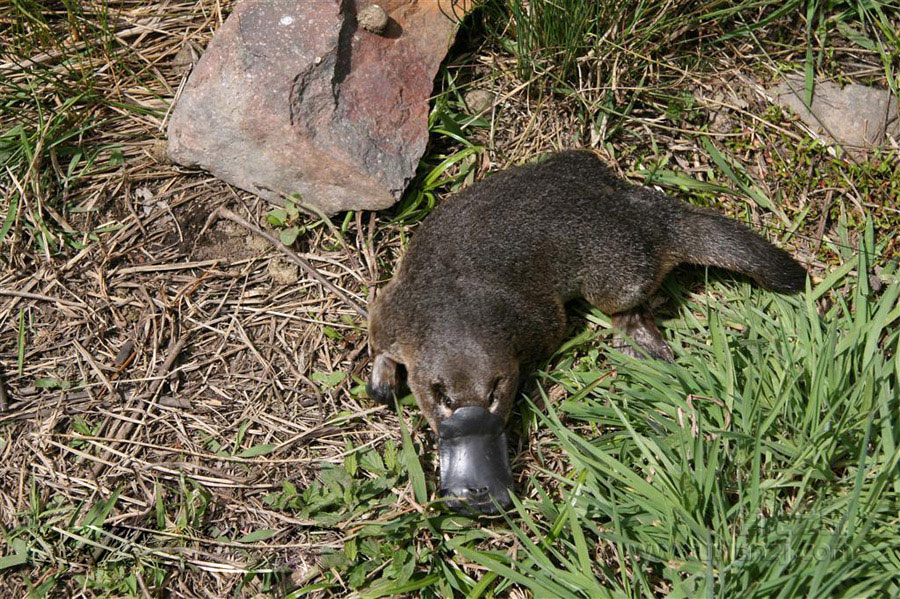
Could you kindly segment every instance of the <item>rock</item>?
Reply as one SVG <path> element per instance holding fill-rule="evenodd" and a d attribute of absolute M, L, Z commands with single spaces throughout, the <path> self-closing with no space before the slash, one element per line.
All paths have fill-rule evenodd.
<path fill-rule="evenodd" d="M 360 27 L 370 32 L 378 34 L 383 33 L 389 22 L 387 13 L 378 4 L 374 4 L 367 7 L 358 13 L 357 18 Z"/>
<path fill-rule="evenodd" d="M 900 138 L 900 124 L 897 99 L 887 90 L 855 84 L 850 84 L 842 88 L 834 82 L 817 82 L 815 86 L 811 106 L 807 107 L 804 102 L 804 82 L 802 78 L 790 77 L 769 90 L 779 104 L 788 108 L 799 116 L 801 120 L 813 130 L 839 144 L 855 156 L 865 155 L 866 150 L 882 146 L 889 137 Z"/>
<path fill-rule="evenodd" d="M 416 169 L 427 142 L 427 120 L 434 76 L 453 38 L 459 19 L 471 5 L 471 0 L 389 0 L 383 4 L 391 16 L 382 36 L 358 28 L 354 0 L 243 0 L 227 20 L 193 70 L 174 109 L 168 129 L 169 155 L 181 165 L 199 165 L 226 181 L 280 204 L 283 196 L 298 192 L 304 201 L 330 213 L 351 209 L 382 209 L 398 200 Z"/>
<path fill-rule="evenodd" d="M 488 90 L 476 88 L 468 91 L 464 94 L 463 99 L 466 106 L 469 110 L 471 114 L 480 114 L 488 112 L 493 106 L 495 99 L 493 93 Z"/>

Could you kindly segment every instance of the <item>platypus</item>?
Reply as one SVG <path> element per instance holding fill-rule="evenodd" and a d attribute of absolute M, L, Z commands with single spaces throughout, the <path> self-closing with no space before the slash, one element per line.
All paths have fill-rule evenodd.
<path fill-rule="evenodd" d="M 632 340 L 621 348 L 632 355 L 672 361 L 674 355 L 648 312 L 648 300 L 674 266 L 684 263 L 721 267 L 748 275 L 763 287 L 779 292 L 796 292 L 805 287 L 806 272 L 791 256 L 736 221 L 620 179 L 591 150 L 572 150 L 555 153 L 542 162 L 507 169 L 447 198 L 426 218 L 412 238 L 393 279 L 380 290 L 370 308 L 369 343 L 373 364 L 367 393 L 378 401 L 391 402 L 403 383 L 403 372 L 422 412 L 438 437 L 442 494 L 452 509 L 492 513 L 509 507 L 512 481 L 503 429 L 522 381 L 563 342 L 567 327 L 565 304 L 580 297 L 610 316 L 615 329 Z"/>

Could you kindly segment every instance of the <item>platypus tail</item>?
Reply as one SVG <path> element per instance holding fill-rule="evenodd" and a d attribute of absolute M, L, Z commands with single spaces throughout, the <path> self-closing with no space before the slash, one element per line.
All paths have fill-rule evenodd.
<path fill-rule="evenodd" d="M 749 276 L 762 286 L 780 292 L 796 292 L 805 288 L 806 271 L 785 251 L 774 246 L 738 222 L 720 215 L 695 208 L 688 208 L 676 216 L 673 231 L 675 238 L 673 245 L 680 261 L 729 269 Z"/>

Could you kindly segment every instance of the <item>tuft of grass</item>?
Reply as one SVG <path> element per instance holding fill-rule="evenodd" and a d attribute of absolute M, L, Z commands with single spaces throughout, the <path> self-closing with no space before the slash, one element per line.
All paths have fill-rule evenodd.
<path fill-rule="evenodd" d="M 122 37 L 135 33 L 116 30 L 120 11 L 130 8 L 105 1 L 66 0 L 53 6 L 34 0 L 18 0 L 0 5 L 0 185 L 4 205 L 0 210 L 0 243 L 8 242 L 12 258 L 20 247 L 36 247 L 45 260 L 83 248 L 86 243 L 97 240 L 99 232 L 78 222 L 80 212 L 89 211 L 80 192 L 98 175 L 120 169 L 125 161 L 119 145 L 103 140 L 104 134 L 119 122 L 123 113 L 163 115 L 133 101 L 128 95 L 128 84 L 150 76 L 139 55 Z"/>
<path fill-rule="evenodd" d="M 498 46 L 515 56 L 521 78 L 526 79 L 536 73 L 550 74 L 557 85 L 566 88 L 579 74 L 579 63 L 587 59 L 598 59 L 602 62 L 639 59 L 652 56 L 664 56 L 733 37 L 748 36 L 770 24 L 799 17 L 805 20 L 807 48 L 806 72 L 810 76 L 821 65 L 831 36 L 836 32 L 858 46 L 878 53 L 892 88 L 897 89 L 899 52 L 895 2 L 877 0 L 872 2 L 826 0 L 809 2 L 765 0 L 747 0 L 732 3 L 719 0 L 625 3 L 608 0 L 585 2 L 581 0 L 486 0 L 480 5 L 488 27 Z"/>

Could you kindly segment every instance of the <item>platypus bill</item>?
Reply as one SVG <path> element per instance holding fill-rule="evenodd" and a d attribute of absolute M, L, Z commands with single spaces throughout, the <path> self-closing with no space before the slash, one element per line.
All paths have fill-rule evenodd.
<path fill-rule="evenodd" d="M 735 221 L 667 197 L 658 191 L 628 183 L 614 175 L 593 152 L 576 150 L 557 153 L 541 163 L 508 169 L 446 199 L 418 228 L 392 280 L 379 292 L 370 309 L 369 341 L 374 363 L 367 393 L 376 400 L 391 402 L 401 383 L 400 365 L 405 366 L 409 388 L 438 438 L 441 469 L 441 493 L 453 509 L 492 513 L 511 506 L 508 490 L 512 487 L 504 430 L 520 381 L 558 348 L 566 333 L 565 303 L 580 296 L 611 317 L 615 328 L 632 339 L 621 348 L 634 356 L 673 360 L 673 355 L 645 306 L 671 268 L 682 262 L 727 268 L 749 276 L 762 286 L 782 293 L 804 289 L 807 272 L 787 254 Z"/>

